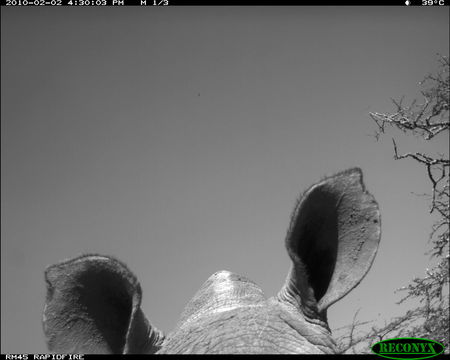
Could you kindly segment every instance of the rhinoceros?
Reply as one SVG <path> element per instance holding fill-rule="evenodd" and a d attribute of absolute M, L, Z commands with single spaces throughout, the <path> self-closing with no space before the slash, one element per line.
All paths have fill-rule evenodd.
<path fill-rule="evenodd" d="M 43 318 L 43 324 L 49 350 L 61 353 L 150 353 L 167 354 L 246 353 L 250 354 L 273 353 L 335 353 L 337 348 L 327 322 L 327 309 L 358 285 L 370 268 L 378 248 L 381 231 L 380 215 L 377 202 L 365 188 L 360 168 L 352 168 L 323 179 L 310 187 L 298 198 L 292 214 L 285 239 L 285 244 L 291 263 L 286 280 L 277 294 L 267 299 L 260 287 L 247 278 L 228 271 L 217 271 L 204 283 L 185 308 L 175 329 L 166 336 L 147 320 L 141 308 L 142 291 L 137 278 L 125 264 L 111 256 L 87 254 L 49 266 L 45 272 L 47 295 Z"/>

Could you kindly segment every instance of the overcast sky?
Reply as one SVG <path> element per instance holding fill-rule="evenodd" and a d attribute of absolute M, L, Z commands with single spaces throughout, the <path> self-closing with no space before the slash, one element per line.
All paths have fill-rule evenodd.
<path fill-rule="evenodd" d="M 46 8 L 2 8 L 1 15 L 1 353 L 46 353 L 41 317 L 45 298 L 44 270 L 47 265 L 88 252 L 113 255 L 127 263 L 139 278 L 144 292 L 143 310 L 154 325 L 167 332 L 173 328 L 186 303 L 213 272 L 224 269 L 247 276 L 261 286 L 268 297 L 276 294 L 283 284 L 290 263 L 284 247 L 284 238 L 297 194 L 324 176 L 357 165 L 363 169 L 366 186 L 379 202 L 382 216 L 382 241 L 372 268 L 359 287 L 328 310 L 332 330 L 350 322 L 358 308 L 360 319 L 383 320 L 401 311 L 394 290 L 423 273 L 428 262 L 426 241 L 432 224 L 426 198 L 412 195 L 431 190 L 423 168 L 411 160 L 393 161 L 391 137 L 396 136 L 400 152 L 413 151 L 448 152 L 448 139 L 441 135 L 431 145 L 392 130 L 377 143 L 373 137 L 375 126 L 367 112 L 392 112 L 391 98 L 413 99 L 419 95 L 418 82 L 437 68 L 437 53 L 448 54 L 449 28 L 448 7 L 360 7 L 312 7 Z"/>

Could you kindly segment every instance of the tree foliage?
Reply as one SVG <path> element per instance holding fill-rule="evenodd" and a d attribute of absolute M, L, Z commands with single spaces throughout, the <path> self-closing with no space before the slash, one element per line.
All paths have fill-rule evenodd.
<path fill-rule="evenodd" d="M 399 337 L 422 337 L 437 341 L 444 345 L 448 354 L 449 348 L 449 198 L 449 162 L 448 154 L 429 154 L 414 152 L 399 154 L 396 141 L 392 139 L 395 160 L 412 159 L 423 166 L 431 185 L 430 202 L 430 212 L 436 219 L 432 227 L 429 238 L 430 267 L 426 269 L 424 277 L 413 278 L 408 285 L 396 290 L 405 294 L 397 304 L 416 300 L 418 306 L 388 321 L 382 326 L 371 326 L 372 322 L 357 322 L 357 312 L 351 324 L 339 329 L 342 334 L 338 340 L 341 353 L 352 353 L 369 352 L 372 344 L 383 339 Z M 428 74 L 421 83 L 422 102 L 415 100 L 405 106 L 403 97 L 400 101 L 392 100 L 395 108 L 394 113 L 370 113 L 370 116 L 377 125 L 375 136 L 377 140 L 384 134 L 389 127 L 400 129 L 404 134 L 420 137 L 427 141 L 431 141 L 442 132 L 448 136 L 450 123 L 449 118 L 449 57 L 439 55 L 439 69 L 435 75 Z"/>

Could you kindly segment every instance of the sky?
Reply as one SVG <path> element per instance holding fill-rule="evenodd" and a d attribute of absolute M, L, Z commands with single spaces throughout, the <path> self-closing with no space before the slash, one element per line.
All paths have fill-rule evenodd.
<path fill-rule="evenodd" d="M 269 298 L 280 290 L 291 265 L 283 243 L 294 202 L 302 191 L 322 177 L 357 165 L 363 169 L 365 185 L 379 203 L 382 219 L 382 238 L 373 266 L 360 285 L 327 311 L 331 330 L 350 323 L 359 308 L 358 319 L 383 321 L 402 311 L 394 290 L 423 274 L 429 262 L 427 240 L 433 220 L 429 215 L 427 198 L 413 195 L 431 191 L 424 168 L 412 160 L 394 161 L 391 137 L 396 137 L 399 151 L 448 152 L 448 138 L 440 136 L 430 143 L 391 130 L 377 142 L 373 136 L 376 126 L 367 113 L 395 111 L 390 98 L 411 100 L 419 96 L 419 81 L 438 68 L 437 53 L 448 55 L 449 31 L 448 7 L 238 7 L 15 8 L 2 7 L 1 16 L 1 353 L 47 353 L 41 322 L 46 291 L 43 273 L 47 265 L 85 253 L 112 255 L 125 262 L 137 276 L 143 289 L 143 311 L 154 326 L 168 333 L 175 325 L 184 307 L 208 276 L 219 270 L 229 270 L 254 280 Z"/>

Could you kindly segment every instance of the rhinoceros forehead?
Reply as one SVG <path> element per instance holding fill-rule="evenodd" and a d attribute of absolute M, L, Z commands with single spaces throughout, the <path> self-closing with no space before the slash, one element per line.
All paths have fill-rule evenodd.
<path fill-rule="evenodd" d="M 248 278 L 226 271 L 219 271 L 210 276 L 186 306 L 180 318 L 179 325 L 196 320 L 200 317 L 214 314 L 235 309 L 241 307 L 263 306 L 266 299 L 262 289 Z"/>

